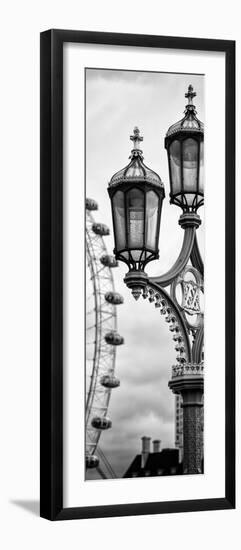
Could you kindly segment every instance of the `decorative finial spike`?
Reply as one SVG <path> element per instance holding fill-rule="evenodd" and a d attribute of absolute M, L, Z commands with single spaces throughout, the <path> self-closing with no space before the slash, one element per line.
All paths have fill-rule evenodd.
<path fill-rule="evenodd" d="M 188 98 L 188 103 L 189 105 L 193 105 L 193 98 L 197 95 L 196 92 L 192 91 L 194 90 L 192 85 L 190 84 L 188 87 L 188 91 L 189 92 L 185 93 L 185 97 Z"/>
<path fill-rule="evenodd" d="M 138 127 L 136 126 L 135 126 L 133 131 L 133 135 L 130 136 L 130 140 L 133 141 L 134 145 L 134 149 L 140 149 L 139 145 L 142 140 L 143 142 L 143 138 L 144 137 L 140 136 L 140 131 Z"/>

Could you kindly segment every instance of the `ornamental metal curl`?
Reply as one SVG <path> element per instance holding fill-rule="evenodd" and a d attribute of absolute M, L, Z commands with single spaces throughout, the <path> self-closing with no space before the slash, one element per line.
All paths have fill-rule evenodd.
<path fill-rule="evenodd" d="M 142 291 L 142 296 L 144 299 L 148 298 L 149 302 L 153 303 L 156 308 L 159 308 L 161 314 L 166 322 L 169 326 L 169 330 L 173 333 L 173 339 L 175 343 L 175 349 L 177 352 L 177 362 L 181 364 L 192 361 L 192 354 L 190 342 L 184 319 L 181 312 L 179 311 L 178 307 L 166 291 L 150 281 Z"/>
<path fill-rule="evenodd" d="M 195 250 L 199 251 L 197 244 L 196 237 L 196 230 L 202 222 L 198 214 L 191 212 L 193 213 L 185 213 L 180 216 L 179 223 L 184 230 L 184 235 L 182 247 L 178 257 L 171 269 L 164 274 L 160 276 L 156 277 L 151 277 L 149 280 L 159 284 L 160 286 L 165 287 L 171 284 L 180 273 L 184 269 L 188 262 L 191 256 L 195 242 Z"/>
<path fill-rule="evenodd" d="M 194 241 L 196 229 L 193 227 L 189 227 L 185 229 L 182 247 L 179 256 L 170 270 L 161 276 L 149 278 L 149 281 L 155 283 L 163 287 L 170 285 L 173 281 L 185 267 L 190 257 L 191 252 L 193 248 Z"/>

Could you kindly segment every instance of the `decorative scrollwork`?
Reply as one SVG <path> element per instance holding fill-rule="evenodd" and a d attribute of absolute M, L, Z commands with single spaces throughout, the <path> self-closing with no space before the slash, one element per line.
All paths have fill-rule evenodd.
<path fill-rule="evenodd" d="M 201 312 L 200 305 L 200 287 L 195 283 L 191 280 L 187 281 L 183 281 L 182 283 L 183 289 L 183 297 L 182 306 L 184 310 L 185 311 L 191 315 L 193 314 L 197 314 Z"/>
<path fill-rule="evenodd" d="M 198 376 L 203 375 L 204 371 L 204 366 L 203 362 L 199 363 L 188 363 L 184 365 L 173 365 L 172 368 L 172 378 L 189 375 L 193 376 L 197 375 Z"/>
<path fill-rule="evenodd" d="M 201 299 L 203 292 L 203 279 L 199 271 L 195 268 L 193 266 L 187 265 L 176 278 L 172 283 L 171 288 L 171 295 L 174 301 L 177 303 L 179 308 L 184 312 L 185 316 L 186 322 L 190 330 L 198 330 L 203 324 L 203 312 L 201 303 Z M 181 299 L 179 300 L 177 296 L 178 287 L 181 292 Z"/>

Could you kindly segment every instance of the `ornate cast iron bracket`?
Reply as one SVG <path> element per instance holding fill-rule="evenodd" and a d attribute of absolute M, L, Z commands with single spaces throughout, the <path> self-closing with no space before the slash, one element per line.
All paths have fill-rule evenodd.
<path fill-rule="evenodd" d="M 154 306 L 159 309 L 161 315 L 162 315 L 169 326 L 169 330 L 172 332 L 175 345 L 175 349 L 177 353 L 177 357 L 176 358 L 179 365 L 181 365 L 192 360 L 192 354 L 188 332 L 186 328 L 185 321 L 175 302 L 172 299 L 168 293 L 158 285 L 149 281 L 142 290 L 142 296 L 145 300 L 148 298 L 150 303 L 153 303 Z"/>
<path fill-rule="evenodd" d="M 199 293 L 203 291 L 203 263 L 198 246 L 196 235 L 196 230 L 199 226 L 201 222 L 200 217 L 194 213 L 186 213 L 180 216 L 179 223 L 184 230 L 184 235 L 182 247 L 179 255 L 176 261 L 170 270 L 166 273 L 158 277 L 150 277 L 143 271 L 130 271 L 126 276 L 124 280 L 127 285 L 132 291 L 133 296 L 137 299 L 142 296 L 155 304 L 155 307 L 160 308 L 160 313 L 165 316 L 165 320 L 169 324 L 169 328 L 174 334 L 175 348 L 178 352 L 177 359 L 179 365 L 193 362 L 200 363 L 202 359 L 203 335 L 203 313 L 201 312 L 199 300 Z M 182 304 L 178 303 L 176 296 L 176 288 L 179 283 L 182 288 L 183 295 Z M 190 271 L 194 279 L 185 281 L 185 274 Z M 192 314 L 196 316 L 196 321 L 192 324 L 189 318 Z M 170 294 L 163 288 L 170 286 Z M 190 342 L 190 336 L 193 336 L 193 346 Z M 191 260 L 192 266 L 187 265 L 189 260 Z"/>

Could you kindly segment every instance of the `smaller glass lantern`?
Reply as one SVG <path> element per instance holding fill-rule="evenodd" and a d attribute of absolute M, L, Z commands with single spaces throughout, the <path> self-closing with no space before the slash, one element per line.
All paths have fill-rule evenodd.
<path fill-rule="evenodd" d="M 189 84 L 188 91 L 185 96 L 188 100 L 185 110 L 185 115 L 183 119 L 173 125 L 169 128 L 165 138 L 165 146 L 168 156 L 170 183 L 170 202 L 182 207 L 183 212 L 197 212 L 197 210 L 204 202 L 204 172 L 203 168 L 204 162 L 204 124 L 196 117 L 196 109 L 193 103 L 193 98 L 197 95 L 193 90 L 193 86 Z"/>
<path fill-rule="evenodd" d="M 115 174 L 111 179 L 109 184 L 108 191 L 111 200 L 115 242 L 115 247 L 114 252 L 117 260 L 121 260 L 126 263 L 131 271 L 144 271 L 145 265 L 150 261 L 158 258 L 159 254 L 158 245 L 162 202 L 165 195 L 163 183 L 158 175 L 144 164 L 142 151 L 140 148 L 140 144 L 143 139 L 140 135 L 139 129 L 135 126 L 133 134 L 130 138 L 133 142 L 134 146 L 131 152 L 130 162 L 126 167 Z"/>

